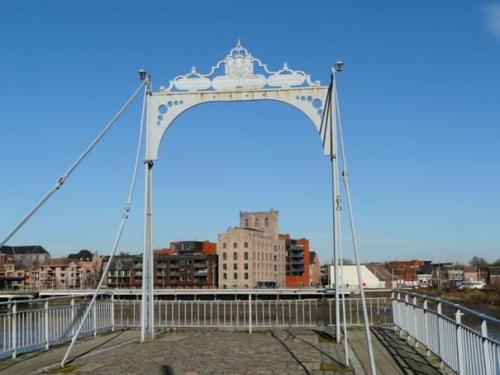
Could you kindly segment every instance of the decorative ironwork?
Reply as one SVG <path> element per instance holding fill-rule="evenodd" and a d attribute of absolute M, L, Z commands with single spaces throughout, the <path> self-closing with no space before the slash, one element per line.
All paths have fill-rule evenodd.
<path fill-rule="evenodd" d="M 212 67 L 208 74 L 199 74 L 194 66 L 189 74 L 180 75 L 171 80 L 168 88 L 162 87 L 161 91 L 190 92 L 209 91 L 257 90 L 267 88 L 314 87 L 321 86 L 319 81 L 312 81 L 309 75 L 302 71 L 290 69 L 286 62 L 280 70 L 276 71 L 271 70 L 257 58 L 251 55 L 246 48 L 244 48 L 238 40 L 236 45 L 225 58 Z M 215 75 L 215 73 L 224 65 L 224 75 Z M 255 68 L 259 68 L 262 73 L 254 73 Z"/>

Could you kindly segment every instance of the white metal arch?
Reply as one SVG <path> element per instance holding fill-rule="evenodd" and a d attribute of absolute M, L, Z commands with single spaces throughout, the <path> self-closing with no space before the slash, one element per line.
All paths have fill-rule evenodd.
<path fill-rule="evenodd" d="M 274 100 L 291 105 L 306 115 L 320 134 L 322 123 L 325 103 L 328 95 L 328 87 L 320 86 L 310 87 L 275 89 L 249 90 L 217 92 L 183 93 L 161 92 L 151 93 L 148 99 L 148 131 L 149 129 L 146 160 L 157 160 L 161 141 L 166 132 L 178 116 L 194 107 L 205 103 L 216 102 L 228 102 Z M 331 147 L 330 142 L 330 137 L 326 137 L 326 132 L 324 132 L 323 145 L 325 155 L 329 155 Z"/>
<path fill-rule="evenodd" d="M 238 42 L 225 58 L 214 65 L 208 74 L 199 74 L 194 66 L 190 73 L 178 76 L 171 80 L 167 88 L 161 87 L 159 92 L 152 92 L 148 77 L 145 165 L 144 239 L 141 314 L 141 341 L 154 339 L 154 267 L 152 243 L 152 173 L 153 163 L 157 160 L 162 139 L 168 129 L 179 115 L 198 105 L 213 102 L 231 102 L 273 100 L 289 104 L 304 113 L 314 125 L 322 141 L 324 154 L 330 157 L 332 164 L 332 185 L 334 249 L 336 312 L 336 340 L 341 338 L 339 305 L 340 301 L 339 292 L 342 275 L 339 276 L 339 256 L 341 252 L 340 229 L 340 210 L 341 212 L 337 147 L 337 128 L 338 112 L 335 79 L 335 73 L 332 69 L 332 80 L 329 86 L 321 86 L 319 82 L 313 82 L 305 72 L 290 69 L 286 63 L 277 71 L 272 71 L 258 59 L 253 56 Z M 363 288 L 360 285 L 372 371 L 376 375 L 374 363 Z M 357 253 L 351 212 L 351 224 L 354 242 L 355 254 Z M 356 254 L 359 281 L 362 283 L 359 262 Z M 344 182 L 347 186 L 348 172 L 344 169 L 343 174 Z M 348 364 L 346 335 L 344 331 L 344 340 L 346 347 L 346 363 Z M 216 75 L 224 66 L 223 74 Z M 346 185 L 347 194 L 349 202 L 349 193 Z"/>
<path fill-rule="evenodd" d="M 238 41 L 237 45 L 231 50 L 226 57 L 213 66 L 208 74 L 199 74 L 194 66 L 188 74 L 178 76 L 169 82 L 168 87 L 161 87 L 159 92 L 152 92 L 149 77 L 148 86 L 146 122 L 144 232 L 143 271 L 143 284 L 141 313 L 141 341 L 154 338 L 154 299 L 153 295 L 154 283 L 154 266 L 152 244 L 152 174 L 153 162 L 157 160 L 162 139 L 167 130 L 179 115 L 198 105 L 211 102 L 232 102 L 266 100 L 273 100 L 286 103 L 298 109 L 308 117 L 317 129 L 322 141 L 324 153 L 337 163 L 335 142 L 336 136 L 336 116 L 332 115 L 336 102 L 332 97 L 333 84 L 328 87 L 322 86 L 303 71 L 290 69 L 286 63 L 277 71 L 270 70 L 268 66 L 253 56 Z M 336 176 L 334 186 L 334 202 L 338 195 L 338 168 L 334 168 Z M 334 209 L 334 217 L 338 216 Z M 334 248 L 338 247 L 337 240 Z M 324 120 L 329 116 L 329 121 Z"/>

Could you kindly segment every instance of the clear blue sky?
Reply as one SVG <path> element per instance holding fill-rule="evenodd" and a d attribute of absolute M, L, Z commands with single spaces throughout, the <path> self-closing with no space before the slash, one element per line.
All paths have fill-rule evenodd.
<path fill-rule="evenodd" d="M 286 61 L 295 69 L 302 69 L 327 84 L 330 66 L 338 59 L 345 60 L 345 71 L 339 79 L 342 111 L 362 260 L 417 259 L 467 261 L 473 254 L 491 259 L 500 258 L 500 2 L 464 1 L 287 1 L 187 1 L 183 2 L 21 1 L 3 3 L 0 18 L 0 66 L 2 87 L 0 105 L 0 235 L 4 235 L 71 163 L 137 86 L 136 69 L 143 67 L 152 74 L 155 89 L 194 66 L 205 72 L 231 49 L 239 38 L 253 54 L 277 69 Z M 208 104 L 189 111 L 170 128 L 154 171 L 154 247 L 167 246 L 170 240 L 217 239 L 217 234 L 238 223 L 239 210 L 279 209 L 282 231 L 308 238 L 324 262 L 331 255 L 331 203 L 329 159 L 322 155 L 319 138 L 309 121 L 293 108 L 278 103 Z M 140 106 L 138 101 L 64 187 L 9 244 L 42 244 L 56 256 L 87 247 L 108 253 L 119 221 L 133 161 Z M 142 173 L 133 211 L 120 249 L 138 252 L 142 245 Z"/>

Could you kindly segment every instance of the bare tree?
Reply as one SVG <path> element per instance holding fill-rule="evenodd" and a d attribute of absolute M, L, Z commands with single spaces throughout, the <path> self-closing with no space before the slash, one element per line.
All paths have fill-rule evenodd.
<path fill-rule="evenodd" d="M 488 261 L 482 257 L 477 256 L 473 256 L 469 262 L 469 265 L 472 266 L 484 266 L 488 264 Z"/>

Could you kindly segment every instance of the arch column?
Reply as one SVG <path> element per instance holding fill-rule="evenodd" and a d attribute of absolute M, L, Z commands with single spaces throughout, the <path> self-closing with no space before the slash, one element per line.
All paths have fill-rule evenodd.
<path fill-rule="evenodd" d="M 154 339 L 154 259 L 152 245 L 152 177 L 153 161 L 147 159 L 144 163 L 145 169 L 144 211 L 144 243 L 142 267 L 142 289 L 141 312 L 141 342 L 148 341 Z"/>

